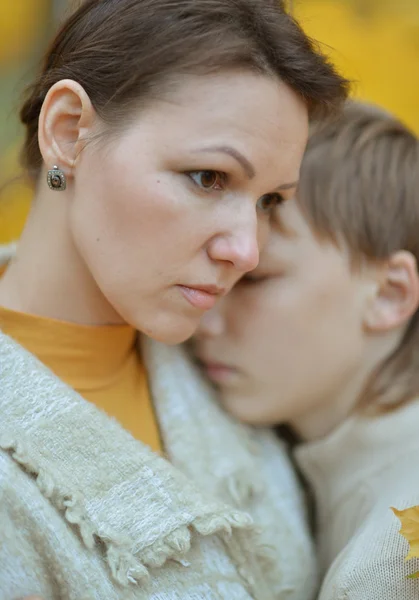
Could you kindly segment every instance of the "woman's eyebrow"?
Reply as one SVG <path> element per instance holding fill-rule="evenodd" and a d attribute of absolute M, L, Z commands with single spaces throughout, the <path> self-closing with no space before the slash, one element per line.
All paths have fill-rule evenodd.
<path fill-rule="evenodd" d="M 219 146 L 211 146 L 196 150 L 194 152 L 220 152 L 228 155 L 235 159 L 239 163 L 249 180 L 255 178 L 255 169 L 251 162 L 240 152 L 236 149 L 230 146 L 226 145 Z"/>

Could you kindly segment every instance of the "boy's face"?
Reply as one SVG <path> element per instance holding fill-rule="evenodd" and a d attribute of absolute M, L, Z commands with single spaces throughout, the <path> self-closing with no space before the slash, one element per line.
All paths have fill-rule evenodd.
<path fill-rule="evenodd" d="M 292 200 L 279 207 L 280 219 L 287 233 L 274 232 L 256 270 L 240 282 L 215 310 L 209 312 L 203 320 L 196 339 L 196 351 L 208 376 L 219 388 L 222 401 L 228 411 L 241 420 L 255 424 L 291 423 L 304 435 L 312 436 L 305 425 L 306 418 L 314 428 L 313 435 L 323 435 L 351 410 L 361 375 L 365 368 L 364 354 L 366 341 L 363 329 L 363 315 L 371 289 L 368 279 L 350 269 L 348 253 L 327 242 L 320 242 L 313 235 L 296 202 Z"/>

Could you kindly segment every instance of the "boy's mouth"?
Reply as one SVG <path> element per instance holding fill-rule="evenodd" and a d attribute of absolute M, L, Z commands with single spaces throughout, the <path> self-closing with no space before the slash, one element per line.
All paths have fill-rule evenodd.
<path fill-rule="evenodd" d="M 238 369 L 230 365 L 223 363 L 213 361 L 209 360 L 204 360 L 200 359 L 201 367 L 208 378 L 215 383 L 220 384 L 225 384 L 231 382 L 238 374 Z"/>

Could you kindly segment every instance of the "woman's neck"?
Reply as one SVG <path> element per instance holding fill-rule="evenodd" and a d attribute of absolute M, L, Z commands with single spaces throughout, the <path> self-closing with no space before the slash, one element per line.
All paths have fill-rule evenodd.
<path fill-rule="evenodd" d="M 0 305 L 10 309 L 30 314 L 86 325 L 121 324 L 122 320 L 102 294 L 77 250 L 70 232 L 68 209 L 71 203 L 70 193 L 66 191 L 57 196 L 36 198 L 18 246 L 17 253 L 0 281 Z"/>

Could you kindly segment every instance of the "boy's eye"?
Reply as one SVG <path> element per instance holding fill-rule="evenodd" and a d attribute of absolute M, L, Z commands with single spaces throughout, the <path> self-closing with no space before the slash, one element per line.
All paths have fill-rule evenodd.
<path fill-rule="evenodd" d="M 263 282 L 264 281 L 268 279 L 268 276 L 263 274 L 257 275 L 259 274 L 251 272 L 246 274 L 240 279 L 238 283 L 241 284 L 241 283 L 245 285 L 252 285 Z"/>
<path fill-rule="evenodd" d="M 225 182 L 225 174 L 217 171 L 211 170 L 206 170 L 202 171 L 193 171 L 187 173 L 190 178 L 201 188 L 208 191 L 213 190 L 222 190 Z"/>
<path fill-rule="evenodd" d="M 284 199 L 281 195 L 276 193 L 266 194 L 261 197 L 257 202 L 257 206 L 260 211 L 264 213 L 268 213 L 272 211 L 277 205 L 282 203 Z"/>

